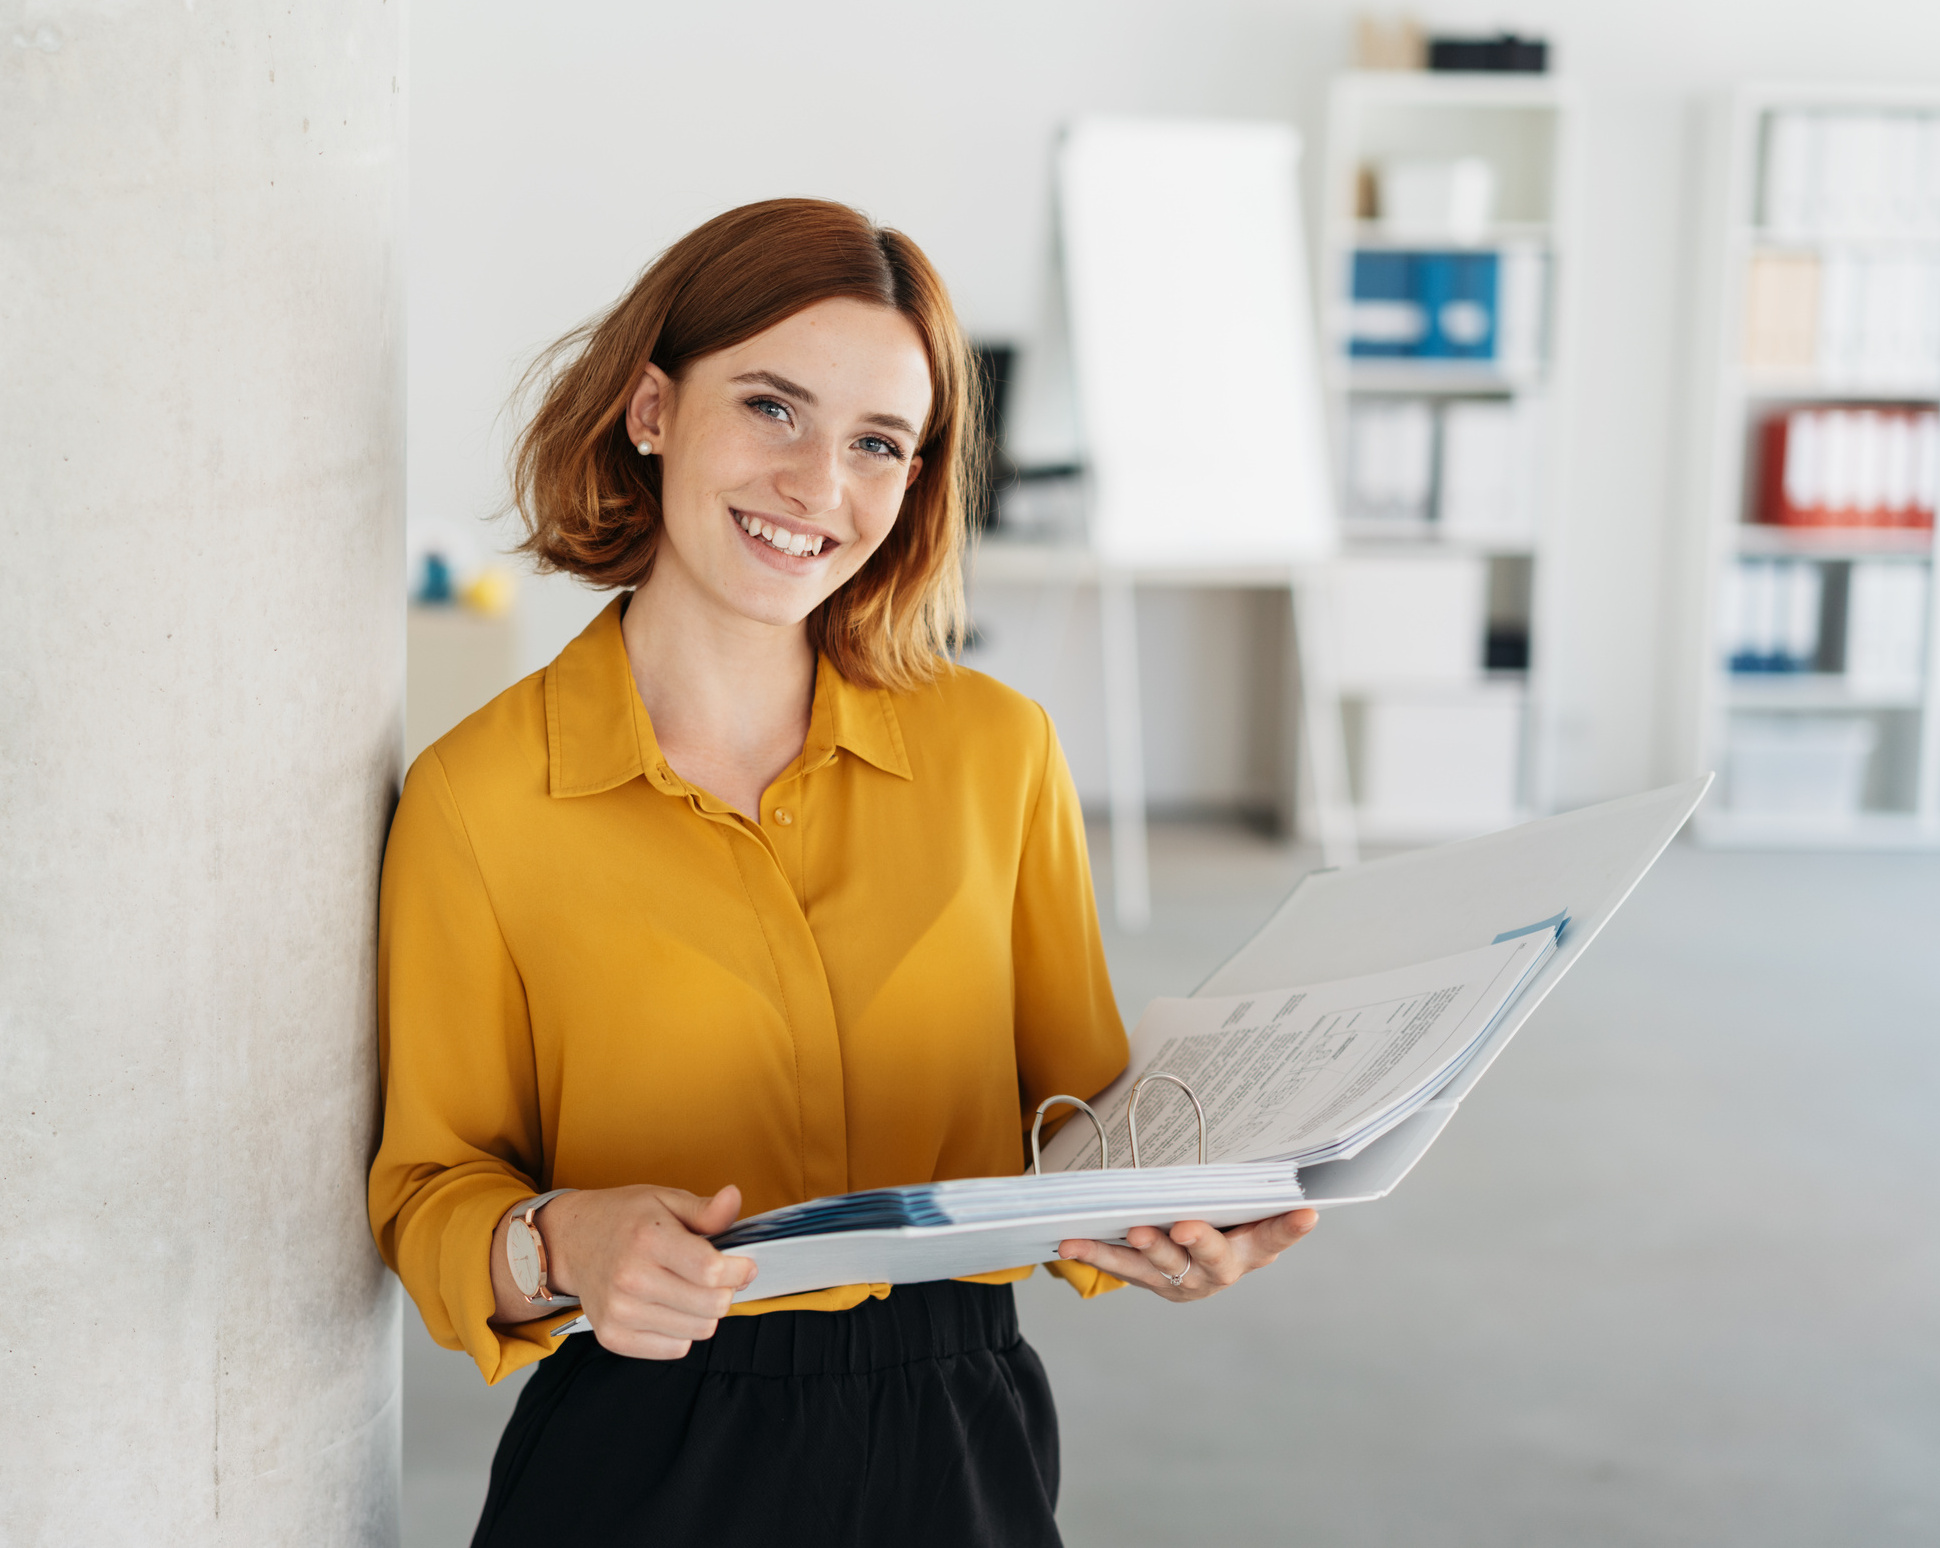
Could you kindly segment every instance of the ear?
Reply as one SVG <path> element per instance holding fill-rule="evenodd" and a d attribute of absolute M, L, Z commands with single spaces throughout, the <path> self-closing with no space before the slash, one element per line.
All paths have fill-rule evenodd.
<path fill-rule="evenodd" d="M 905 491 L 912 487 L 918 476 L 923 465 L 923 460 L 920 455 L 913 455 L 910 460 L 906 476 Z"/>
<path fill-rule="evenodd" d="M 659 366 L 648 362 L 629 402 L 626 418 L 628 438 L 636 443 L 643 439 L 658 441 L 664 433 L 664 422 L 675 391 L 675 383 Z"/>

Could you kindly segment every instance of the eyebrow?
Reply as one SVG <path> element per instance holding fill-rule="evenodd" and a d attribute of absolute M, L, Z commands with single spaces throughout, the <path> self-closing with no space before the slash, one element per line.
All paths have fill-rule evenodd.
<path fill-rule="evenodd" d="M 811 407 L 817 406 L 819 400 L 813 391 L 772 371 L 758 370 L 741 374 L 731 380 L 738 384 L 763 384 L 792 397 Z M 863 416 L 863 422 L 901 431 L 913 437 L 918 434 L 916 427 L 900 416 L 877 413 Z"/>

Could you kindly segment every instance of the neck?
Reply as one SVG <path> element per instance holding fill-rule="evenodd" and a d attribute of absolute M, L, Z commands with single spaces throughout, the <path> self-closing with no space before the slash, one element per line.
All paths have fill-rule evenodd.
<path fill-rule="evenodd" d="M 816 665 L 805 622 L 774 626 L 725 611 L 674 564 L 660 564 L 632 598 L 623 619 L 622 634 L 634 680 L 666 761 L 684 778 L 757 819 L 762 791 L 800 754 L 808 729 Z"/>

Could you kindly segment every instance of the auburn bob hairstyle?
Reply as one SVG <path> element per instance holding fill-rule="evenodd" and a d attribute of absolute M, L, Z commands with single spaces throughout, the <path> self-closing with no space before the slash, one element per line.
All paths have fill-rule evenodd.
<path fill-rule="evenodd" d="M 521 547 L 545 570 L 572 573 L 601 588 L 637 587 L 650 574 L 662 526 L 660 460 L 638 455 L 625 430 L 626 407 L 648 361 L 678 380 L 690 362 L 750 338 L 814 303 L 840 296 L 894 308 L 908 318 L 926 344 L 933 401 L 917 447 L 923 463 L 889 534 L 860 570 L 819 606 L 808 621 L 811 641 L 846 679 L 865 687 L 908 688 L 931 679 L 965 630 L 962 560 L 972 482 L 978 475 L 976 376 L 945 285 L 912 240 L 837 202 L 777 198 L 715 216 L 667 249 L 614 307 L 545 350 L 526 378 L 527 390 L 541 401 L 512 448 L 512 493 L 528 533 Z"/>

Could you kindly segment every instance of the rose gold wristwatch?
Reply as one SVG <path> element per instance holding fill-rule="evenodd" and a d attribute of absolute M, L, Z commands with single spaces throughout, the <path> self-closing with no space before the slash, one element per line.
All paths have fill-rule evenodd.
<path fill-rule="evenodd" d="M 525 1201 L 517 1206 L 507 1232 L 506 1251 L 507 1262 L 515 1287 L 528 1304 L 566 1306 L 579 1304 L 577 1296 L 553 1295 L 547 1284 L 548 1261 L 543 1237 L 536 1222 L 536 1215 L 551 1201 L 572 1189 L 557 1189 Z"/>

